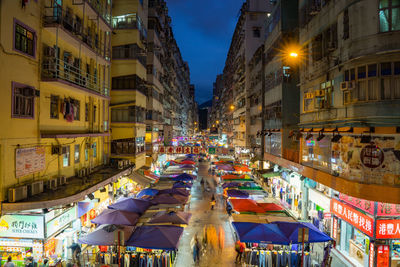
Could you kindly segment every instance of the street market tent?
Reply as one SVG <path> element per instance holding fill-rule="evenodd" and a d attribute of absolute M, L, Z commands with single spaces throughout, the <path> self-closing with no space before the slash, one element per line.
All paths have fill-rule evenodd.
<path fill-rule="evenodd" d="M 190 195 L 190 191 L 186 190 L 187 189 L 177 188 L 171 188 L 167 189 L 159 190 L 158 195 L 165 194 L 175 194 L 184 196 L 188 196 Z"/>
<path fill-rule="evenodd" d="M 245 179 L 250 179 L 251 178 L 248 174 L 244 174 L 240 176 L 240 178 Z"/>
<path fill-rule="evenodd" d="M 144 170 L 143 172 L 145 176 L 156 181 L 160 180 L 159 179 L 159 177 L 152 172 L 148 170 Z"/>
<path fill-rule="evenodd" d="M 145 196 L 153 196 L 157 194 L 158 192 L 158 190 L 157 189 L 148 188 L 141 190 L 136 196 L 137 198 L 141 198 Z"/>
<path fill-rule="evenodd" d="M 234 182 L 226 182 L 228 183 L 224 183 L 222 186 L 222 188 L 238 188 L 240 185 L 240 183 Z"/>
<path fill-rule="evenodd" d="M 261 175 L 265 178 L 276 177 L 281 175 L 281 173 L 279 172 L 272 172 L 268 173 L 265 173 Z"/>
<path fill-rule="evenodd" d="M 196 164 L 196 162 L 191 160 L 189 160 L 187 159 L 182 161 L 178 164 L 186 165 L 189 164 L 187 165 L 192 165 Z"/>
<path fill-rule="evenodd" d="M 263 213 L 266 211 L 253 200 L 249 199 L 231 199 L 229 200 L 232 205 L 233 209 L 238 212 L 246 212 Z"/>
<path fill-rule="evenodd" d="M 300 228 L 308 228 L 309 233 L 308 236 L 308 243 L 322 242 L 326 242 L 332 240 L 332 238 L 322 232 L 311 223 L 303 222 L 277 222 L 279 221 L 272 223 L 274 224 L 279 228 L 281 232 L 285 235 L 292 244 L 296 244 L 301 243 L 298 239 L 299 233 L 298 233 Z"/>
<path fill-rule="evenodd" d="M 237 175 L 231 174 L 225 174 L 227 175 L 222 175 L 221 178 L 225 180 L 226 179 L 239 179 L 241 178 Z"/>
<path fill-rule="evenodd" d="M 251 172 L 251 170 L 246 166 L 234 166 L 235 171 L 240 172 L 240 171 L 243 172 Z"/>
<path fill-rule="evenodd" d="M 162 194 L 154 197 L 151 201 L 151 202 L 153 205 L 166 204 L 177 204 L 181 205 L 186 203 L 188 201 L 188 197 L 186 196 L 179 195 L 175 194 Z"/>
<path fill-rule="evenodd" d="M 234 171 L 234 168 L 230 165 L 218 165 L 216 168 L 220 170 L 229 171 Z"/>
<path fill-rule="evenodd" d="M 192 186 L 192 184 L 191 183 L 177 182 L 173 184 L 173 188 L 186 188 L 190 189 Z"/>
<path fill-rule="evenodd" d="M 183 173 L 171 179 L 174 181 L 192 181 L 194 179 L 193 176 L 190 175 L 185 173 Z"/>
<path fill-rule="evenodd" d="M 193 214 L 189 213 L 180 211 L 159 211 L 161 212 L 157 212 L 149 222 L 150 223 L 163 223 L 182 224 L 189 224 L 189 221 Z"/>
<path fill-rule="evenodd" d="M 277 204 L 273 203 L 256 203 L 260 206 L 267 212 L 270 211 L 281 211 L 285 210 L 285 208 Z"/>
<path fill-rule="evenodd" d="M 232 218 L 233 222 L 245 222 L 262 223 L 268 223 L 268 222 L 265 215 L 246 214 L 232 214 Z"/>
<path fill-rule="evenodd" d="M 132 233 L 135 228 L 134 226 L 127 226 L 107 225 L 101 225 L 93 232 L 86 235 L 82 236 L 77 241 L 82 244 L 95 245 L 109 246 L 118 244 L 116 238 L 115 240 L 116 235 L 116 231 L 120 230 L 124 232 L 123 236 L 124 238 L 124 244 L 128 240 Z"/>
<path fill-rule="evenodd" d="M 183 232 L 183 228 L 175 226 L 161 226 L 159 225 L 151 226 L 145 225 L 147 226 L 141 226 L 136 228 L 134 232 L 126 243 L 127 246 L 131 246 L 149 249 L 172 250 L 176 250 Z"/>
<path fill-rule="evenodd" d="M 140 215 L 137 213 L 130 212 L 121 210 L 109 209 L 105 209 L 104 211 L 91 221 L 92 223 L 99 224 L 113 224 L 131 226 L 137 225 L 136 224 Z"/>
<path fill-rule="evenodd" d="M 186 164 L 184 165 L 182 165 L 181 164 L 180 169 L 185 170 L 194 170 L 196 167 L 194 165 Z"/>
<path fill-rule="evenodd" d="M 278 226 L 273 224 L 256 223 L 244 222 L 232 222 L 233 225 L 238 235 L 241 242 L 260 243 L 280 244 L 285 245 L 289 244 L 288 238 L 283 234 Z"/>
<path fill-rule="evenodd" d="M 247 193 L 247 192 L 235 189 L 230 189 L 228 190 L 227 191 L 228 198 L 229 197 L 243 198 L 247 198 L 249 197 L 249 193 Z"/>
<path fill-rule="evenodd" d="M 268 223 L 271 223 L 279 221 L 288 222 L 296 222 L 296 220 L 291 217 L 287 215 L 288 216 L 282 216 L 282 214 L 279 214 L 279 216 L 271 215 L 266 216 L 266 219 Z"/>
<path fill-rule="evenodd" d="M 107 207 L 110 209 L 122 210 L 142 214 L 152 205 L 149 201 L 145 200 L 130 198 L 113 204 Z"/>

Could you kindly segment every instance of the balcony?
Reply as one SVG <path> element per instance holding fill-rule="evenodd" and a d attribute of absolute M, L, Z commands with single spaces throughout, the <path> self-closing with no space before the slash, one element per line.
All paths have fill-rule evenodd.
<path fill-rule="evenodd" d="M 142 41 L 146 41 L 147 35 L 147 31 L 145 27 L 141 18 L 135 13 L 131 14 L 129 14 L 118 16 L 114 16 L 112 19 L 112 26 L 114 30 L 115 30 L 135 29 L 139 30 L 141 39 Z"/>
<path fill-rule="evenodd" d="M 111 22 L 111 6 L 107 5 L 107 1 L 104 1 L 105 5 L 101 5 L 101 2 L 98 0 L 84 0 L 92 9 L 96 11 L 99 16 L 107 23 L 110 28 Z M 73 0 L 75 1 L 77 0 Z"/>
<path fill-rule="evenodd" d="M 80 59 L 75 58 L 74 64 L 69 63 L 59 59 L 54 56 L 44 56 L 42 62 L 41 77 L 42 81 L 47 81 L 51 82 L 58 81 L 84 90 L 93 93 L 103 96 L 109 96 L 109 84 L 101 81 L 97 74 L 93 75 L 88 72 L 84 71 L 80 68 Z"/>
<path fill-rule="evenodd" d="M 88 54 L 94 58 L 98 56 L 105 61 L 104 64 L 109 63 L 111 55 L 109 44 L 105 41 L 101 42 L 99 34 L 94 28 L 84 28 L 83 19 L 73 14 L 71 9 L 63 10 L 60 5 L 55 7 L 45 7 L 43 22 L 44 27 L 54 34 L 76 47 L 82 46 L 83 52 Z M 57 31 L 58 27 L 62 29 L 62 31 Z"/>
<path fill-rule="evenodd" d="M 144 66 L 142 67 L 146 67 L 146 54 L 145 50 L 141 49 L 137 44 L 128 44 L 130 45 L 114 46 L 112 49 L 112 56 L 113 60 L 123 60 L 128 59 L 137 60 Z"/>

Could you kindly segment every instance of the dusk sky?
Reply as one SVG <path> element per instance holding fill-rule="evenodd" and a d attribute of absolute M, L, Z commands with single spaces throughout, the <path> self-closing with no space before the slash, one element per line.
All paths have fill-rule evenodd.
<path fill-rule="evenodd" d="M 217 74 L 222 73 L 228 51 L 235 26 L 237 21 L 240 8 L 244 0 L 166 0 L 169 13 L 172 19 L 172 25 L 173 31 L 184 60 L 189 63 L 191 75 L 191 83 L 195 84 L 196 96 L 196 101 L 200 104 L 212 98 L 212 87 Z"/>

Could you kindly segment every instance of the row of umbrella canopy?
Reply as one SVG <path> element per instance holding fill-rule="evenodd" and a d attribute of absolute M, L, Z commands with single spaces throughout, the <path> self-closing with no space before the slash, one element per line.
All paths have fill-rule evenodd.
<path fill-rule="evenodd" d="M 300 222 L 275 222 L 266 224 L 262 223 L 240 222 L 232 222 L 233 225 L 238 235 L 241 242 L 262 243 L 278 244 L 283 245 L 298 244 L 303 242 L 299 238 L 299 228 L 308 229 L 308 240 L 304 243 L 325 242 L 332 240 L 332 238 L 327 235 L 310 223 Z"/>
<path fill-rule="evenodd" d="M 260 213 L 264 213 L 272 211 L 284 211 L 283 207 L 274 203 L 259 203 L 253 200 L 249 199 L 231 199 L 229 200 L 232 205 L 233 209 L 238 212 L 245 212 Z"/>

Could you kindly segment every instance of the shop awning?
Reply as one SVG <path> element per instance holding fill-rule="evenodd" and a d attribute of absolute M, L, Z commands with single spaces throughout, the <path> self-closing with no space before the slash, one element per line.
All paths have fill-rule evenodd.
<path fill-rule="evenodd" d="M 59 187 L 55 190 L 49 190 L 31 197 L 23 201 L 14 203 L 2 203 L 2 212 L 4 213 L 27 210 L 51 208 L 55 206 L 63 206 L 74 202 L 78 202 L 85 198 L 88 195 L 105 186 L 110 183 L 117 181 L 118 178 L 129 175 L 132 171 L 132 166 L 123 170 L 117 169 L 118 168 L 105 167 L 89 175 L 89 182 L 82 186 L 82 178 L 76 177 L 69 177 L 67 185 Z"/>
<path fill-rule="evenodd" d="M 266 173 L 262 175 L 264 178 L 267 178 L 280 176 L 280 172 L 273 172 L 271 173 Z"/>
<path fill-rule="evenodd" d="M 146 187 L 148 186 L 156 180 L 149 178 L 142 174 L 137 171 L 133 171 L 131 175 L 134 182 L 138 182 L 136 183 L 140 184 L 145 187 Z"/>

